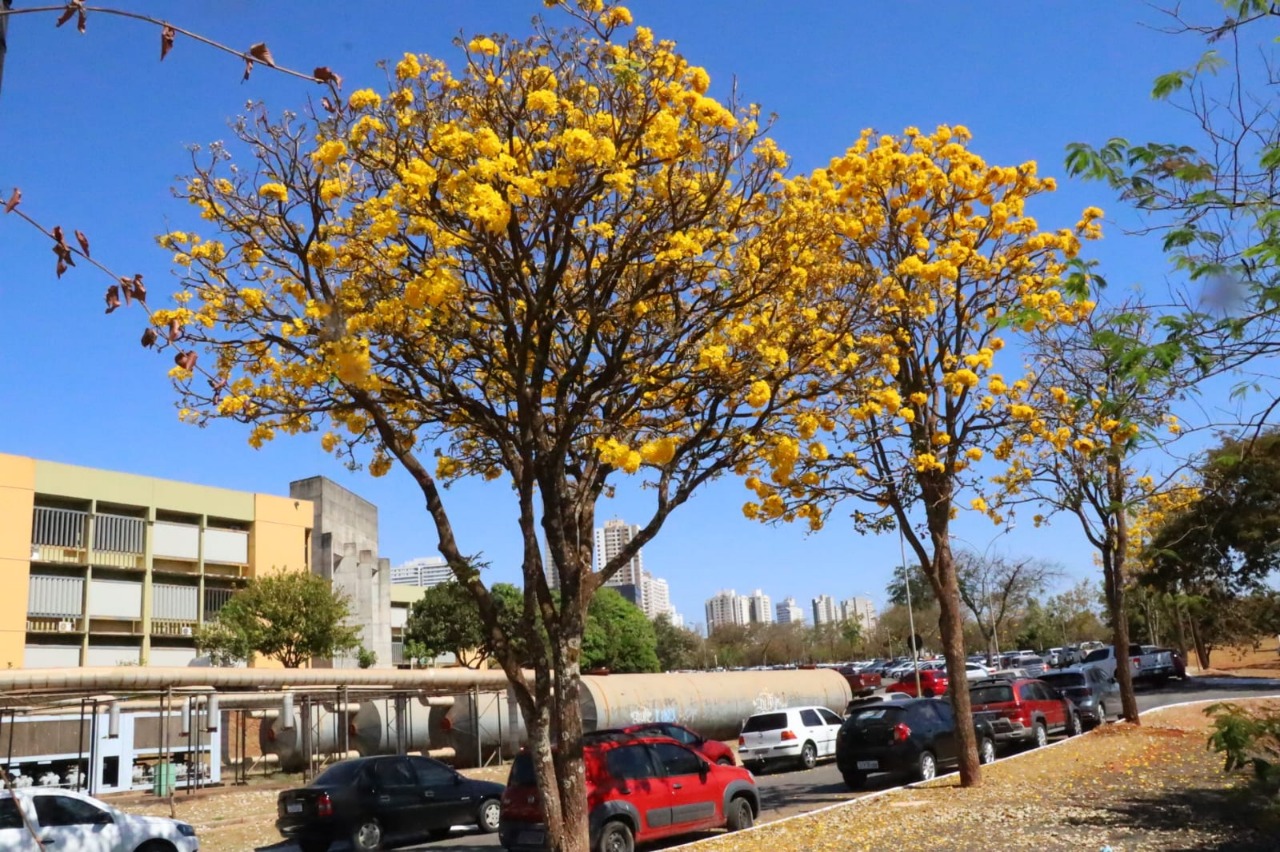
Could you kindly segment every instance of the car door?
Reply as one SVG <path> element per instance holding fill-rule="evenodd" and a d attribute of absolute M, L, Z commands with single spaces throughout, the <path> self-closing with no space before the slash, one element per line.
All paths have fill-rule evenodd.
<path fill-rule="evenodd" d="M 451 767 L 437 761 L 419 756 L 410 756 L 409 760 L 424 804 L 420 811 L 420 819 L 413 827 L 418 834 L 434 829 L 474 823 L 474 809 L 480 804 L 470 798 L 468 787 Z"/>
<path fill-rule="evenodd" d="M 958 757 L 958 748 L 953 709 L 948 701 L 932 701 L 920 704 L 918 708 L 922 717 L 928 719 L 932 730 L 935 756 L 939 765 L 949 765 L 955 763 Z"/>
<path fill-rule="evenodd" d="M 820 754 L 834 755 L 839 731 L 843 723 L 842 718 L 825 707 L 818 707 L 817 712 L 825 728 L 826 750 L 820 750 Z"/>
<path fill-rule="evenodd" d="M 429 817 L 431 807 L 420 791 L 407 757 L 382 757 L 375 762 L 373 769 L 374 794 L 373 799 L 374 814 L 382 827 L 384 834 L 394 837 L 412 836 L 418 833 L 416 826 L 423 825 Z"/>
<path fill-rule="evenodd" d="M 605 771 L 595 785 L 593 801 L 625 800 L 635 809 L 639 823 L 638 840 L 648 840 L 672 833 L 671 791 L 665 775 L 648 747 L 641 742 L 609 749 L 605 754 Z"/>
<path fill-rule="evenodd" d="M 49 795 L 36 795 L 32 797 L 38 826 L 37 833 L 45 847 L 52 852 L 71 849 L 75 852 L 133 852 L 124 849 L 120 830 L 111 813 L 89 802 L 69 796 L 53 794 Z M 29 846 L 19 846 L 23 850 Z"/>
<path fill-rule="evenodd" d="M 1066 702 L 1046 684 L 1037 681 L 1030 685 L 1034 687 L 1034 694 L 1040 710 L 1046 722 L 1047 728 L 1051 731 L 1064 729 L 1067 721 Z"/>
<path fill-rule="evenodd" d="M 664 774 L 671 794 L 671 825 L 673 833 L 689 831 L 718 826 L 723 823 L 722 802 L 723 789 L 703 767 L 707 765 L 704 757 L 689 748 L 675 743 L 657 742 L 649 746 Z"/>
<path fill-rule="evenodd" d="M 35 847 L 34 841 L 21 811 L 19 802 L 10 793 L 0 793 L 0 850 L 21 850 Z M 33 814 L 26 818 L 31 819 Z"/>
<path fill-rule="evenodd" d="M 799 732 L 801 741 L 808 739 L 814 742 L 817 754 L 820 756 L 828 754 L 830 746 L 826 740 L 826 727 L 815 708 L 802 708 L 798 714 L 803 731 Z"/>

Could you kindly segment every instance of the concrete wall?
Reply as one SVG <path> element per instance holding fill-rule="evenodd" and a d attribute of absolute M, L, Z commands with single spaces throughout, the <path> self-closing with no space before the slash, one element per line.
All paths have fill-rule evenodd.
<path fill-rule="evenodd" d="M 327 478 L 313 477 L 290 483 L 290 497 L 300 500 L 310 501 L 314 507 L 312 541 L 312 572 L 331 580 L 335 589 L 349 598 L 355 624 L 360 627 L 362 645 L 376 654 L 378 667 L 390 666 L 392 661 L 390 611 L 391 579 L 389 561 L 378 558 L 378 522 L 376 506 Z M 355 667 L 355 654 L 331 662 L 336 667 Z"/>
<path fill-rule="evenodd" d="M 23 666 L 26 634 L 32 523 L 36 464 L 32 459 L 0 453 L 0 587 L 5 591 L 0 597 L 0 668 Z"/>

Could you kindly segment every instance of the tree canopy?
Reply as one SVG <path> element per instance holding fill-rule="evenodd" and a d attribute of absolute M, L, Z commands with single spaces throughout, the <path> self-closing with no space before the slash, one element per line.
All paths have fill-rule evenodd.
<path fill-rule="evenodd" d="M 652 672 L 660 670 L 655 629 L 641 609 L 611 588 L 602 588 L 592 599 L 583 640 L 583 665 L 587 668 L 603 668 L 616 673 Z"/>
<path fill-rule="evenodd" d="M 323 578 L 306 572 L 284 571 L 252 579 L 219 610 L 215 620 L 206 624 L 197 635 L 197 648 L 220 664 L 250 660 L 255 653 L 278 660 L 285 668 L 296 668 L 315 658 L 330 658 L 359 647 L 359 629 L 346 623 L 351 614 L 348 601 Z"/>

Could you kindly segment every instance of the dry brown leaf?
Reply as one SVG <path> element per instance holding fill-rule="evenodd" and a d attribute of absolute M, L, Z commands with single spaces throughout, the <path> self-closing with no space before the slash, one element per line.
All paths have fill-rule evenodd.
<path fill-rule="evenodd" d="M 90 257 L 90 245 L 87 236 L 79 230 L 75 230 L 74 234 L 81 250 L 86 257 Z"/>
<path fill-rule="evenodd" d="M 61 257 L 59 257 L 56 266 L 56 277 L 60 279 L 67 270 L 67 262 Z"/>
<path fill-rule="evenodd" d="M 192 370 L 197 362 L 197 354 L 193 351 L 187 351 L 176 354 L 174 360 L 175 364 L 180 367 L 187 370 Z"/>
<path fill-rule="evenodd" d="M 105 294 L 106 308 L 105 313 L 109 314 L 121 306 L 120 296 L 120 287 L 114 284 L 109 286 Z"/>
<path fill-rule="evenodd" d="M 142 274 L 135 274 L 131 282 L 132 296 L 141 302 L 145 301 L 147 293 L 146 287 L 143 283 L 143 278 Z"/>
<path fill-rule="evenodd" d="M 327 112 L 332 113 L 336 111 L 334 106 L 328 97 L 322 97 L 321 102 L 323 107 Z"/>
<path fill-rule="evenodd" d="M 12 212 L 20 203 L 22 196 L 21 190 L 15 187 L 5 205 L 4 212 L 7 214 Z"/>
<path fill-rule="evenodd" d="M 79 8 L 79 3 L 74 1 L 67 4 L 63 12 L 57 20 L 55 26 L 60 27 L 71 19 L 77 12 Z"/>
<path fill-rule="evenodd" d="M 150 348 L 156 344 L 159 336 L 155 329 L 147 327 L 142 334 L 141 345 L 145 348 Z"/>
<path fill-rule="evenodd" d="M 275 67 L 275 63 L 271 53 L 265 42 L 255 44 L 249 48 L 249 54 L 255 59 L 264 63 L 271 67 Z"/>
<path fill-rule="evenodd" d="M 52 236 L 56 243 L 60 245 L 65 245 L 65 241 L 63 229 L 60 225 L 55 225 L 52 229 Z"/>
<path fill-rule="evenodd" d="M 87 16 L 82 5 L 78 10 L 77 31 L 82 34 L 86 32 Z"/>
<path fill-rule="evenodd" d="M 327 83 L 331 83 L 336 87 L 340 88 L 342 84 L 342 78 L 326 66 L 315 67 L 313 72 L 313 76 L 318 82 Z"/>
<path fill-rule="evenodd" d="M 183 335 L 182 329 L 178 319 L 175 318 L 170 321 L 167 338 L 172 343 L 176 343 Z"/>
<path fill-rule="evenodd" d="M 161 47 L 160 60 L 163 61 L 174 45 L 176 34 L 176 30 L 170 25 L 166 24 L 161 31 Z"/>

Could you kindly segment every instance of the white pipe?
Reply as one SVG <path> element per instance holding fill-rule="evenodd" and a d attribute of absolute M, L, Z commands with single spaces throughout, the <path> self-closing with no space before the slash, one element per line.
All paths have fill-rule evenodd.
<path fill-rule="evenodd" d="M 508 680 L 501 670 L 474 670 L 459 667 L 409 670 L 367 669 L 281 669 L 129 666 L 106 668 L 31 669 L 0 670 L 0 696 L 14 693 L 74 691 L 135 691 L 192 688 L 222 689 L 295 688 L 378 687 L 394 691 L 465 690 L 474 687 L 496 691 L 507 688 Z M 526 679 L 532 679 L 532 673 L 526 671 Z"/>

